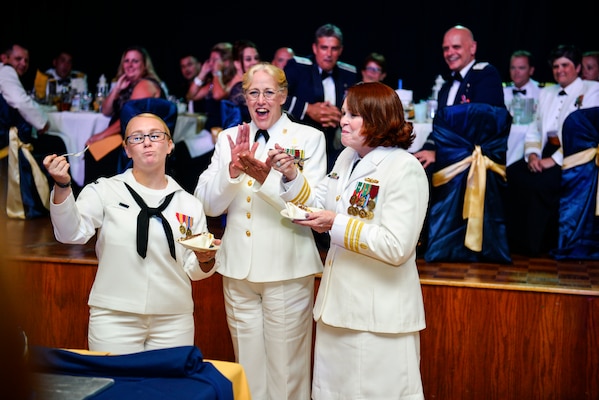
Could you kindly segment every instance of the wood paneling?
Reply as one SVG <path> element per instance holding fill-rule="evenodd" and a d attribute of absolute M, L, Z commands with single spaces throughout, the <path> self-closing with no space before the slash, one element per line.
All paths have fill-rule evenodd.
<path fill-rule="evenodd" d="M 548 276 L 553 262 L 532 260 L 526 278 L 523 264 L 526 260 L 518 259 L 517 282 L 487 283 L 514 273 L 515 266 L 445 264 L 420 268 L 427 323 L 426 329 L 421 332 L 421 368 L 426 399 L 494 400 L 526 399 L 561 400 L 599 400 L 599 313 L 596 266 L 592 265 L 583 272 L 580 265 L 560 264 L 561 271 L 551 271 L 552 279 L 537 286 L 538 277 Z M 21 325 L 28 335 L 31 344 L 54 347 L 87 348 L 87 299 L 96 270 L 96 262 L 92 243 L 82 246 L 59 245 L 39 224 L 29 224 L 19 221 L 10 225 L 9 256 L 1 276 L 14 295 Z M 196 330 L 195 342 L 206 358 L 234 361 L 234 355 L 225 316 L 221 276 L 217 275 L 193 283 Z M 585 290 L 582 282 L 588 276 L 591 281 Z M 563 288 L 550 285 L 575 286 Z"/>
<path fill-rule="evenodd" d="M 599 316 L 598 297 L 504 290 L 483 289 L 445 286 L 423 285 L 427 326 L 421 333 L 421 366 L 426 399 L 496 399 L 500 400 L 511 399 L 599 399 L 598 375 L 599 350 L 597 346 L 597 323 Z"/>

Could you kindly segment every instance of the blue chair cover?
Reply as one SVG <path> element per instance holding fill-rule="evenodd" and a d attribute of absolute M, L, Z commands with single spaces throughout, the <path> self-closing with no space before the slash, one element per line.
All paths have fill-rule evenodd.
<path fill-rule="evenodd" d="M 222 128 L 225 129 L 239 125 L 243 122 L 240 107 L 231 101 L 226 99 L 222 99 L 220 103 L 221 107 Z"/>
<path fill-rule="evenodd" d="M 175 131 L 178 111 L 176 104 L 168 100 L 160 98 L 145 98 L 141 99 L 136 99 L 125 102 L 122 107 L 120 121 L 122 134 L 124 135 L 127 125 L 134 116 L 147 112 L 154 114 L 162 118 L 165 122 L 170 131 L 171 138 Z M 121 173 L 132 166 L 132 160 L 128 158 L 124 149 L 121 149 L 121 156 L 119 157 L 117 173 Z"/>
<path fill-rule="evenodd" d="M 486 191 L 484 206 L 482 250 L 478 253 L 464 246 L 467 222 L 462 216 L 469 167 L 445 184 L 432 188 L 429 215 L 428 245 L 424 255 L 425 261 L 488 262 L 511 263 L 511 258 L 507 240 L 505 214 L 504 210 L 506 181 L 496 173 L 487 169 Z M 436 144 L 436 169 L 440 170 L 456 163 L 472 155 L 476 144 L 481 147 L 482 153 L 497 164 L 504 165 L 506 160 L 507 140 L 511 123 L 511 117 L 507 109 L 482 103 L 466 103 L 442 108 L 434 118 L 432 136 Z"/>
<path fill-rule="evenodd" d="M 599 168 L 596 163 L 596 157 L 581 165 L 563 169 L 562 174 L 559 223 L 558 248 L 551 251 L 551 255 L 556 259 L 599 260 L 599 217 L 595 215 Z M 563 153 L 565 159 L 569 156 L 591 148 L 597 148 L 599 144 L 599 107 L 581 109 L 573 112 L 565 119 L 562 129 Z"/>
<path fill-rule="evenodd" d="M 176 399 L 197 400 L 233 400 L 233 391 L 232 382 L 219 372 L 212 363 L 204 361 L 201 351 L 196 346 L 185 346 L 121 355 L 102 356 L 81 354 L 69 351 L 32 345 L 29 349 L 29 364 L 31 371 L 68 375 L 111 378 L 115 380 L 114 384 L 93 397 L 97 400 L 141 399 L 148 400 Z M 38 398 L 34 394 L 31 398 Z"/>

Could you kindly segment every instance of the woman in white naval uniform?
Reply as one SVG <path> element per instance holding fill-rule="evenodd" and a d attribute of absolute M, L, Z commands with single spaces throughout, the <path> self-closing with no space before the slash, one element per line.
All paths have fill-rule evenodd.
<path fill-rule="evenodd" d="M 318 232 L 330 231 L 331 242 L 314 308 L 314 318 L 317 322 L 312 399 L 424 399 L 420 371 L 420 330 L 426 328 L 422 294 L 416 263 L 416 246 L 426 213 L 429 193 L 426 174 L 418 160 L 406 150 L 413 141 L 413 126 L 405 120 L 400 100 L 394 90 L 379 82 L 357 84 L 349 89 L 342 107 L 342 142 L 346 147 L 337 159 L 331 172 L 310 196 L 308 204 L 325 210 L 309 213 L 308 220 L 294 221 L 299 225 L 310 227 Z M 285 153 L 276 148 L 271 153 L 273 165 L 283 173 L 282 198 L 290 201 L 304 190 L 305 180 L 297 171 Z"/>
<path fill-rule="evenodd" d="M 227 317 L 236 359 L 245 368 L 253 400 L 310 399 L 310 387 L 312 331 L 312 316 L 315 274 L 322 271 L 322 263 L 310 228 L 294 224 L 279 213 L 287 207 L 279 194 L 281 174 L 271 168 L 267 150 L 277 145 L 298 156 L 298 164 L 307 182 L 320 182 L 326 174 L 326 142 L 322 132 L 306 125 L 293 122 L 281 109 L 287 97 L 287 81 L 283 71 L 269 63 L 260 63 L 251 67 L 244 76 L 243 87 L 251 117 L 251 123 L 227 129 L 220 133 L 210 165 L 200 176 L 195 194 L 202 202 L 207 215 L 216 216 L 226 213 L 226 224 L 222 245 L 216 256 L 217 272 L 223 275 L 223 285 Z M 306 191 L 297 196 L 303 203 L 309 196 L 309 185 L 305 185 Z M 268 138 L 257 133 L 266 130 Z"/>
<path fill-rule="evenodd" d="M 160 116 L 149 113 L 142 113 L 132 117 L 126 126 L 124 146 L 128 156 L 133 159 L 133 167 L 121 174 L 108 178 L 99 178 L 96 182 L 86 185 L 75 200 L 70 186 L 69 165 L 65 156 L 49 155 L 44 160 L 44 165 L 56 182 L 51 195 L 50 212 L 56 238 L 63 243 L 84 244 L 97 233 L 96 251 L 98 259 L 98 268 L 88 301 L 90 308 L 88 339 L 90 350 L 122 354 L 194 344 L 194 332 L 193 303 L 191 281 L 207 278 L 214 273 L 214 250 L 193 252 L 176 243 L 178 237 L 207 231 L 206 219 L 201 203 L 165 173 L 166 160 L 174 145 L 168 127 Z M 168 100 L 152 99 L 168 104 Z"/>

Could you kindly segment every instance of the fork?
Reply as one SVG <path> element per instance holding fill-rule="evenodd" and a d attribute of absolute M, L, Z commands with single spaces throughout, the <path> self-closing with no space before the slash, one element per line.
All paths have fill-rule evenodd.
<path fill-rule="evenodd" d="M 63 154 L 62 157 L 77 157 L 81 156 L 88 150 L 89 146 L 88 144 L 83 150 L 76 152 Z"/>

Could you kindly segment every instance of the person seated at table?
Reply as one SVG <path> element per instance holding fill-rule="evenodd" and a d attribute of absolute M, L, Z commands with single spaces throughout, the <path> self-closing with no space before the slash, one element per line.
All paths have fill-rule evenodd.
<path fill-rule="evenodd" d="M 194 54 L 190 52 L 183 52 L 179 59 L 179 65 L 181 73 L 177 84 L 172 92 L 173 95 L 180 100 L 186 101 L 186 96 L 195 77 L 196 78 L 201 70 L 202 64 Z M 187 101 L 187 111 L 190 113 L 204 113 L 205 109 L 204 98 L 196 101 Z"/>
<path fill-rule="evenodd" d="M 124 147 L 127 157 L 132 158 L 132 167 L 120 174 L 87 184 L 75 200 L 70 186 L 69 163 L 65 157 L 52 154 L 44 158 L 44 165 L 56 181 L 50 197 L 50 213 L 56 239 L 62 243 L 85 244 L 97 233 L 98 272 L 94 280 L 88 302 L 90 309 L 88 331 L 89 350 L 119 354 L 125 354 L 194 344 L 194 326 L 192 288 L 191 281 L 208 278 L 215 273 L 215 250 L 191 250 L 176 243 L 177 238 L 208 232 L 206 216 L 201 201 L 185 191 L 165 171 L 166 161 L 174 146 L 170 130 L 165 120 L 169 115 L 161 109 L 169 110 L 169 100 L 155 99 L 167 105 L 156 112 L 164 115 L 143 112 L 139 113 L 125 104 L 123 109 Z M 215 239 L 214 244 L 219 245 L 221 240 Z"/>
<path fill-rule="evenodd" d="M 192 193 L 196 186 L 198 177 L 208 166 L 214 150 L 214 143 L 213 139 L 222 129 L 221 100 L 228 98 L 236 71 L 233 59 L 233 44 L 228 42 L 221 42 L 214 45 L 211 49 L 209 59 L 204 62 L 198 75 L 194 78 L 187 94 L 187 100 L 197 101 L 201 99 L 205 100 L 206 120 L 203 130 L 196 136 L 177 143 L 174 154 L 173 163 L 174 176 L 184 189 Z"/>
<path fill-rule="evenodd" d="M 46 70 L 45 72 L 50 78 L 56 80 L 56 93 L 61 93 L 64 88 L 69 88 L 79 93 L 88 93 L 88 88 L 87 75 L 83 72 L 73 69 L 73 54 L 69 51 L 62 48 L 55 56 L 52 61 L 53 67 Z"/>
<path fill-rule="evenodd" d="M 161 98 L 166 99 L 168 95 L 165 91 L 163 83 L 156 72 L 150 55 L 144 47 L 138 46 L 130 46 L 122 54 L 116 76 L 113 81 L 112 88 L 103 102 L 101 110 L 104 115 L 111 117 L 109 125 L 106 129 L 91 136 L 86 144 L 91 145 L 112 135 L 121 135 L 120 122 L 121 111 L 125 103 L 130 100 L 146 98 Z M 125 170 L 128 163 L 121 146 L 119 145 L 103 158 L 96 160 L 92 157 L 86 157 L 85 174 L 85 183 L 93 182 L 99 177 L 109 177 Z"/>
<path fill-rule="evenodd" d="M 500 107 L 505 107 L 501 77 L 496 67 L 486 62 L 478 62 L 476 57 L 477 43 L 472 32 L 469 28 L 460 25 L 456 25 L 447 30 L 443 36 L 442 47 L 443 57 L 449 69 L 449 73 L 439 91 L 438 98 L 438 111 L 448 106 L 471 102 L 484 103 Z M 414 154 L 424 167 L 431 183 L 433 173 L 435 172 L 436 146 L 429 132 L 422 148 L 418 150 Z M 426 248 L 429 222 L 427 217 L 424 226 L 419 247 L 419 253 Z"/>
<path fill-rule="evenodd" d="M 245 97 L 245 93 L 242 86 L 243 80 L 243 76 L 250 67 L 260 62 L 260 56 L 256 44 L 249 40 L 243 39 L 234 42 L 233 57 L 234 63 L 236 70 L 236 74 L 231 83 L 232 84 L 228 100 L 223 98 L 222 102 L 230 101 L 230 105 L 236 107 L 235 115 L 230 114 L 231 110 L 227 107 L 221 107 L 222 116 L 223 122 L 222 127 L 225 129 L 251 120 Z"/>
<path fill-rule="evenodd" d="M 599 106 L 599 82 L 581 79 L 579 75 L 581 70 L 582 53 L 575 45 L 559 45 L 550 52 L 549 61 L 556 84 L 544 87 L 540 92 L 535 121 L 528 126 L 525 138 L 524 162 L 514 164 L 507 179 L 512 190 L 517 190 L 519 199 L 517 207 L 511 207 L 507 226 L 511 252 L 533 257 L 545 254 L 556 247 L 559 228 L 559 202 L 560 198 L 563 156 L 562 143 L 562 127 L 565 120 L 571 113 L 579 109 Z"/>
<path fill-rule="evenodd" d="M 272 59 L 271 63 L 281 69 L 284 69 L 285 65 L 286 65 L 287 61 L 295 56 L 294 50 L 290 47 L 279 47 L 275 52 Z"/>
<path fill-rule="evenodd" d="M 535 71 L 535 62 L 532 53 L 526 50 L 515 50 L 510 57 L 510 61 L 509 70 L 511 81 L 505 84 L 504 89 L 504 101 L 507 108 L 511 110 L 512 114 L 511 105 L 514 98 L 533 99 L 536 106 L 541 89 L 544 85 L 533 79 L 532 76 Z M 506 168 L 515 162 L 523 159 L 524 155 L 524 142 L 525 126 L 518 127 L 518 121 L 513 121 L 508 144 L 506 159 Z"/>
<path fill-rule="evenodd" d="M 2 45 L 0 56 L 0 170 L 0 203 L 3 213 L 6 209 L 6 195 L 9 178 L 8 161 L 9 129 L 14 126 L 18 128 L 18 139 L 31 147 L 31 153 L 41 168 L 43 157 L 50 152 L 61 154 L 66 152 L 66 146 L 60 137 L 46 134 L 49 128 L 48 116 L 44 111 L 26 92 L 20 79 L 29 70 L 29 50 L 24 44 L 13 42 Z M 32 207 L 32 216 L 48 215 L 42 204 Z M 46 174 L 49 184 L 53 183 L 51 176 Z"/>
<path fill-rule="evenodd" d="M 582 68 L 581 75 L 582 79 L 588 80 L 599 81 L 599 51 L 585 51 L 582 56 Z"/>
<path fill-rule="evenodd" d="M 386 66 L 386 60 L 385 56 L 379 53 L 373 52 L 367 55 L 362 65 L 361 71 L 362 81 L 365 82 L 371 82 L 384 81 L 386 74 L 387 69 Z"/>

